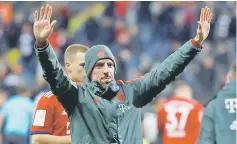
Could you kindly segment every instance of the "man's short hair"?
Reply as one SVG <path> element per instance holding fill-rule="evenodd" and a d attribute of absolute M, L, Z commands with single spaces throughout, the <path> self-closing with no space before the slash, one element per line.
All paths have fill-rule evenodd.
<path fill-rule="evenodd" d="M 73 44 L 69 46 L 68 46 L 65 52 L 64 57 L 64 62 L 68 61 L 72 61 L 73 59 L 73 55 L 79 53 L 77 52 L 85 53 L 87 52 L 89 48 L 87 46 L 79 44 Z"/>
<path fill-rule="evenodd" d="M 184 81 L 180 81 L 182 80 L 175 82 L 174 93 L 178 92 L 179 91 L 183 91 L 184 90 L 192 92 L 193 91 L 189 84 Z"/>
<path fill-rule="evenodd" d="M 174 89 L 179 89 L 185 87 L 189 87 L 189 86 L 185 81 L 179 80 L 174 83 L 175 85 Z"/>

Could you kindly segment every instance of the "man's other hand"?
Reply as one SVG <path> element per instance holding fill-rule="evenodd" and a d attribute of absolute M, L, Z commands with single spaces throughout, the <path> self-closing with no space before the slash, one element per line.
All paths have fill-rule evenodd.
<path fill-rule="evenodd" d="M 36 10 L 34 13 L 34 22 L 33 29 L 34 35 L 37 41 L 42 43 L 46 42 L 48 38 L 52 32 L 57 21 L 55 19 L 51 24 L 50 20 L 52 15 L 52 6 L 51 6 L 47 4 L 46 7 L 41 6 L 43 7 L 41 7 L 39 18 L 38 16 L 38 12 Z"/>
<path fill-rule="evenodd" d="M 210 23 L 212 19 L 212 15 L 213 16 L 209 8 L 207 6 L 204 8 L 202 8 L 200 16 L 200 20 L 196 23 L 198 23 L 197 34 L 195 38 L 194 39 L 199 45 L 203 45 L 202 44 L 209 34 L 210 28 Z"/>

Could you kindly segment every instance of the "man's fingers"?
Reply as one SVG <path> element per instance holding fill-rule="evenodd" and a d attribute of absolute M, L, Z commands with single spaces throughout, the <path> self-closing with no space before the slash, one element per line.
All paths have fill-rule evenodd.
<path fill-rule="evenodd" d="M 37 22 L 38 20 L 38 12 L 36 10 L 34 13 L 34 22 Z"/>
<path fill-rule="evenodd" d="M 53 30 L 57 22 L 55 19 L 50 25 L 50 29 Z"/>
<path fill-rule="evenodd" d="M 43 18 L 44 20 L 48 17 L 47 16 L 49 9 L 49 5 L 47 4 L 45 9 Z"/>
<path fill-rule="evenodd" d="M 44 13 L 44 7 L 42 5 L 40 12 L 40 19 L 38 20 L 42 20 Z"/>
<path fill-rule="evenodd" d="M 202 23 L 203 19 L 204 9 L 202 7 L 200 16 L 200 20 Z"/>
<path fill-rule="evenodd" d="M 50 21 L 52 14 L 52 6 L 50 6 L 49 9 L 47 16 L 47 18 L 45 18 L 49 21 Z"/>
<path fill-rule="evenodd" d="M 208 18 L 210 14 L 210 9 L 207 7 L 205 18 L 205 21 L 208 21 Z"/>
<path fill-rule="evenodd" d="M 208 18 L 208 23 L 210 23 L 212 19 L 213 15 L 212 13 L 211 13 Z"/>
<path fill-rule="evenodd" d="M 207 9 L 208 11 L 207 5 L 204 10 L 203 21 L 206 21 Z"/>

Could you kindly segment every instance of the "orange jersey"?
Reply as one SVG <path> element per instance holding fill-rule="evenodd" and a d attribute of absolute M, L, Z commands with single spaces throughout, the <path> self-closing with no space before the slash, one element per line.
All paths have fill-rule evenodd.
<path fill-rule="evenodd" d="M 163 144 L 174 144 L 178 143 L 187 144 L 195 144 L 198 138 L 200 130 L 201 120 L 202 115 L 203 111 L 203 106 L 198 102 L 194 100 L 189 100 L 181 98 L 173 97 L 164 102 L 160 111 L 159 110 L 158 119 L 158 126 L 159 130 L 162 134 L 162 138 Z"/>
<path fill-rule="evenodd" d="M 68 135 L 70 134 L 70 130 L 69 125 L 70 125 L 69 121 L 68 116 L 60 102 L 59 102 L 54 94 L 51 93 L 53 92 L 49 92 L 45 94 L 44 94 L 39 100 L 36 108 L 32 126 L 31 129 L 31 134 L 49 134 L 59 136 L 63 136 Z"/>

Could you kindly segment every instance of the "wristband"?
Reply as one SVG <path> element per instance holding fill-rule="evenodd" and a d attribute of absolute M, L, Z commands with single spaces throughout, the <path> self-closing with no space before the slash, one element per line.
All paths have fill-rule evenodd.
<path fill-rule="evenodd" d="M 194 46 L 199 48 L 203 47 L 193 39 L 191 41 Z"/>
<path fill-rule="evenodd" d="M 48 43 L 47 39 L 45 42 L 42 42 L 36 41 L 37 48 L 42 48 L 48 44 Z"/>

